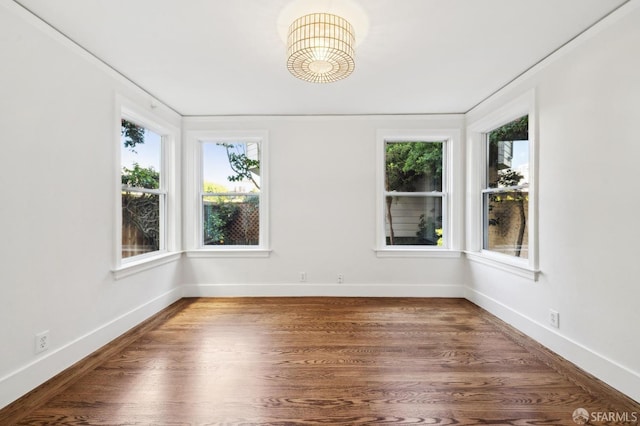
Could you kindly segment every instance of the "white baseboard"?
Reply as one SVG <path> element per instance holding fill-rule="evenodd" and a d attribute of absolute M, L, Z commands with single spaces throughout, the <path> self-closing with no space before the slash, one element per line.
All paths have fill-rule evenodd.
<path fill-rule="evenodd" d="M 440 297 L 463 298 L 465 294 L 464 286 L 460 285 L 381 284 L 317 284 L 301 283 L 299 284 L 210 284 L 206 285 L 200 284 L 184 284 L 183 289 L 183 297 L 308 297 L 315 296 L 338 297 Z"/>
<path fill-rule="evenodd" d="M 0 378 L 0 409 L 14 401 L 64 370 L 92 353 L 171 304 L 182 297 L 182 289 L 177 287 L 141 305 L 62 346 L 44 354 L 43 356 Z"/>
<path fill-rule="evenodd" d="M 640 402 L 640 374 L 631 370 L 567 337 L 557 331 L 538 322 L 518 312 L 498 301 L 484 294 L 470 288 L 466 287 L 465 298 L 486 310 L 561 356 L 604 382 L 635 400 Z"/>

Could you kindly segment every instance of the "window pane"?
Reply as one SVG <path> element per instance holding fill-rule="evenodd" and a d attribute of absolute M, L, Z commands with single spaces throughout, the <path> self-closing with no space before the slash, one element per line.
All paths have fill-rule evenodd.
<path fill-rule="evenodd" d="M 524 116 L 500 127 L 492 131 L 487 134 L 488 145 L 487 156 L 487 188 L 493 188 L 523 185 L 528 185 L 529 179 L 529 153 L 528 130 L 528 116 Z"/>
<path fill-rule="evenodd" d="M 385 191 L 420 192 L 442 191 L 443 151 L 444 142 L 385 142 Z"/>
<path fill-rule="evenodd" d="M 125 258 L 150 252 L 157 251 L 160 249 L 160 199 L 161 195 L 155 194 L 149 194 L 132 191 L 122 191 L 122 258 Z"/>
<path fill-rule="evenodd" d="M 252 246 L 260 244 L 260 162 L 259 144 L 252 142 L 207 142 L 202 145 L 203 180 L 201 184 L 203 217 L 202 224 L 203 245 L 235 245 Z"/>
<path fill-rule="evenodd" d="M 430 197 L 386 196 L 386 209 L 385 232 L 387 245 L 433 245 L 442 246 L 442 197 Z"/>
<path fill-rule="evenodd" d="M 246 195 L 227 195 L 203 196 L 203 239 L 204 245 L 258 245 L 260 224 L 259 199 L 259 194 L 248 194 Z"/>
<path fill-rule="evenodd" d="M 233 192 L 240 193 L 259 192 L 260 186 L 260 174 L 259 147 L 257 143 L 235 142 L 231 143 L 204 143 L 202 147 L 202 156 L 203 174 L 202 191 L 220 193 Z"/>
<path fill-rule="evenodd" d="M 160 211 L 164 195 L 150 194 L 137 191 L 133 188 L 160 189 L 162 150 L 162 136 L 125 119 L 121 119 L 121 181 L 123 188 L 121 197 L 122 209 L 122 259 L 160 250 L 161 246 L 160 236 L 161 216 Z"/>
<path fill-rule="evenodd" d="M 484 235 L 484 249 L 522 258 L 528 258 L 528 206 L 529 196 L 528 189 L 523 190 L 484 194 Z"/>
<path fill-rule="evenodd" d="M 161 136 L 143 127 L 137 125 L 127 120 L 122 119 L 121 132 L 121 151 L 122 185 L 152 189 L 160 188 L 161 157 Z"/>

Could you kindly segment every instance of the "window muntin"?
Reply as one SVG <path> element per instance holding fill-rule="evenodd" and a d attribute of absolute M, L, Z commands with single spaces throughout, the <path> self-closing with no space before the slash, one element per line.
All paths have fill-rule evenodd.
<path fill-rule="evenodd" d="M 490 131 L 485 134 L 486 152 L 485 174 L 484 178 L 485 182 L 482 192 L 483 218 L 483 249 L 524 259 L 528 259 L 529 179 L 529 162 L 528 115 L 525 115 Z"/>
<path fill-rule="evenodd" d="M 126 118 L 121 118 L 121 198 L 122 217 L 121 236 L 121 256 L 123 260 L 165 249 L 164 234 L 165 207 L 167 194 L 165 188 L 162 166 L 163 162 L 163 140 L 162 136 Z"/>
<path fill-rule="evenodd" d="M 445 157 L 445 141 L 392 141 L 386 140 L 384 144 L 384 190 L 385 216 L 384 225 L 385 237 L 384 246 L 444 246 L 445 212 Z"/>
<path fill-rule="evenodd" d="M 258 247 L 262 246 L 261 235 L 261 168 L 261 142 L 237 140 L 238 141 L 206 141 L 201 143 L 201 162 L 200 201 L 201 223 L 200 239 L 202 247 Z"/>

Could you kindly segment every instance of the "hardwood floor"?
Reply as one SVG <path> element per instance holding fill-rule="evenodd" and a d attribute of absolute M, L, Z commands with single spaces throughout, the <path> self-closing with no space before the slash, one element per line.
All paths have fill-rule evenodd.
<path fill-rule="evenodd" d="M 625 413 L 630 421 L 634 412 L 640 417 L 640 405 L 561 359 L 471 303 L 458 299 L 360 298 L 241 298 L 233 299 L 184 299 L 94 357 L 93 364 L 82 364 L 70 370 L 0 412 L 0 424 L 35 425 L 227 425 L 265 424 L 282 425 L 308 424 L 549 425 L 575 425 L 571 414 L 580 406 L 591 412 Z M 593 424 L 625 424 L 605 421 Z"/>

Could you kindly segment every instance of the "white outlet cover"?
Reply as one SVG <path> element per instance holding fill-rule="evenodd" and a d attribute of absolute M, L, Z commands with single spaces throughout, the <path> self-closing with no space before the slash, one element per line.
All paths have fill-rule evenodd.
<path fill-rule="evenodd" d="M 44 351 L 48 349 L 49 347 L 49 330 L 36 334 L 35 339 L 35 349 L 36 353 L 39 353 Z"/>

